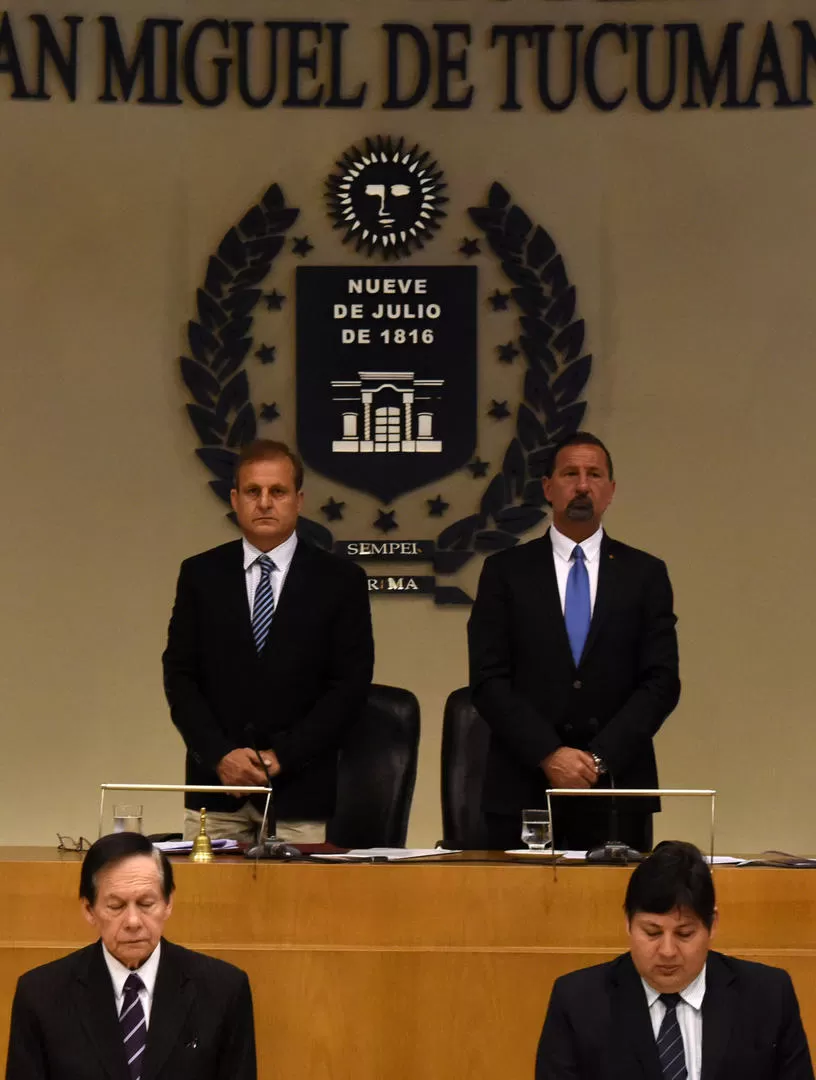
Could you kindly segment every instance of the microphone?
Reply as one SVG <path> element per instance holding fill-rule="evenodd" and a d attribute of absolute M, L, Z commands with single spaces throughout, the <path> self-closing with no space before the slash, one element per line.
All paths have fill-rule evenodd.
<path fill-rule="evenodd" d="M 276 821 L 274 803 L 272 791 L 272 779 L 267 766 L 258 749 L 258 741 L 254 726 L 250 721 L 244 728 L 248 744 L 256 755 L 257 763 L 266 775 L 268 791 L 264 812 L 264 816 L 261 827 L 261 841 L 265 838 L 267 826 L 273 840 L 276 836 Z"/>
<path fill-rule="evenodd" d="M 246 858 L 285 860 L 303 857 L 300 849 L 281 840 L 276 835 L 276 819 L 272 787 L 272 779 L 267 766 L 257 746 L 257 737 L 253 724 L 249 723 L 244 727 L 248 743 L 254 752 L 260 767 L 266 775 L 268 790 L 260 832 L 259 843 L 247 850 Z M 267 827 L 271 831 L 271 835 L 266 835 Z"/>
<path fill-rule="evenodd" d="M 611 790 L 608 829 L 608 834 L 611 838 L 602 845 L 597 846 L 588 851 L 586 855 L 586 860 L 594 863 L 609 864 L 623 864 L 642 861 L 643 855 L 617 838 L 619 833 L 619 823 L 617 797 L 614 793 L 615 789 L 614 777 L 611 772 L 607 772 Z"/>

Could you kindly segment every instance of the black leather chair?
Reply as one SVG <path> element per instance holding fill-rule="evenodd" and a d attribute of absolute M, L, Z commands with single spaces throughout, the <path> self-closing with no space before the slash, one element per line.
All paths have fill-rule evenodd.
<path fill-rule="evenodd" d="M 340 753 L 336 813 L 327 825 L 327 841 L 342 847 L 401 847 L 405 845 L 416 775 L 420 722 L 419 704 L 414 694 L 404 689 L 373 683 L 369 695 L 367 705 L 359 721 L 349 730 Z"/>
<path fill-rule="evenodd" d="M 471 702 L 469 687 L 454 690 L 449 696 L 444 709 L 441 767 L 441 781 L 443 832 L 443 845 L 448 848 L 483 849 L 488 848 L 486 824 L 481 809 L 482 789 L 490 735 L 488 727 Z"/>

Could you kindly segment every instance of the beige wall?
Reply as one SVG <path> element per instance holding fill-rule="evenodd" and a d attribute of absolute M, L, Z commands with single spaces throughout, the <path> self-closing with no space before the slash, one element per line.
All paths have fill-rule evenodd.
<path fill-rule="evenodd" d="M 737 5 L 541 3 L 372 2 L 352 4 L 356 46 L 351 76 L 380 72 L 379 21 L 469 18 L 477 30 L 471 60 L 484 90 L 469 113 L 350 111 L 250 111 L 235 101 L 215 111 L 95 104 L 96 37 L 83 38 L 83 90 L 78 104 L 0 101 L 2 225 L 0 284 L 2 443 L 0 465 L 7 521 L 0 535 L 0 717 L 0 842 L 50 842 L 57 830 L 94 836 L 99 781 L 183 779 L 182 744 L 166 716 L 159 662 L 179 560 L 233 535 L 196 459 L 176 363 L 207 260 L 224 232 L 274 180 L 303 211 L 300 225 L 317 245 L 311 265 L 355 261 L 331 231 L 321 203 L 322 182 L 340 151 L 370 133 L 403 134 L 435 152 L 450 182 L 450 215 L 439 237 L 413 263 L 454 264 L 460 238 L 474 232 L 464 215 L 496 177 L 556 239 L 577 289 L 595 361 L 586 424 L 609 441 L 620 485 L 607 525 L 615 536 L 664 556 L 672 573 L 680 622 L 683 699 L 657 742 L 663 783 L 720 789 L 720 850 L 815 849 L 812 811 L 814 666 L 811 654 L 816 565 L 809 556 L 814 519 L 812 414 L 816 148 L 813 110 L 648 114 L 633 105 L 603 116 L 580 104 L 555 117 L 534 108 L 506 115 L 495 109 L 498 62 L 485 45 L 489 22 L 703 19 L 715 35 Z M 448 692 L 466 681 L 465 610 L 436 610 L 427 599 L 374 600 L 378 680 L 411 687 L 422 701 L 423 739 L 410 840 L 424 845 L 440 837 L 438 762 L 442 705 Z M 284 416 L 268 433 L 293 436 L 293 336 L 259 313 L 257 328 L 274 335 L 280 357 L 273 371 L 250 366 L 256 403 L 274 391 Z M 518 390 L 492 358 L 492 345 L 515 334 L 511 315 L 482 321 L 482 398 L 512 396 Z M 705 810 L 672 805 L 660 832 L 705 836 Z M 373 499 L 347 491 L 351 520 L 338 537 L 359 538 L 377 513 Z M 754 40 L 767 17 L 784 26 L 804 8 L 765 0 L 749 16 Z M 464 473 L 437 486 L 467 513 L 481 488 Z M 430 535 L 418 498 L 399 512 L 405 537 Z M 481 426 L 481 456 L 495 461 L 510 437 L 506 428 Z M 148 802 L 150 830 L 176 825 L 174 802 Z M 310 515 L 338 486 L 312 474 L 306 482 Z M 292 297 L 295 259 L 281 256 L 269 281 Z M 157 11 L 143 4 L 140 13 L 201 17 L 197 5 L 168 1 Z M 502 282 L 488 256 L 479 260 L 482 296 Z M 309 15 L 335 19 L 347 5 L 311 0 Z M 77 0 L 36 9 L 97 15 L 97 8 Z M 268 5 L 244 0 L 241 16 L 268 19 Z M 464 586 L 475 586 L 476 566 L 461 575 Z"/>

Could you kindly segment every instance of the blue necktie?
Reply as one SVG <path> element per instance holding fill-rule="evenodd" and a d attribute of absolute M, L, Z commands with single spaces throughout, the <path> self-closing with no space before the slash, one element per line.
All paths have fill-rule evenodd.
<path fill-rule="evenodd" d="M 146 1040 L 146 1023 L 145 1016 L 139 996 L 139 991 L 145 987 L 141 979 L 137 974 L 130 974 L 125 981 L 123 1003 L 119 1019 L 131 1080 L 140 1080 Z"/>
<path fill-rule="evenodd" d="M 676 1013 L 677 1006 L 681 999 L 679 994 L 661 994 L 660 999 L 667 1008 L 657 1036 L 657 1045 L 661 1068 L 664 1080 L 687 1080 L 688 1074 L 685 1059 L 685 1053 L 682 1035 Z"/>
<path fill-rule="evenodd" d="M 256 560 L 261 572 L 260 580 L 254 596 L 252 615 L 252 631 L 257 651 L 260 654 L 264 646 L 274 614 L 275 604 L 271 583 L 271 574 L 276 568 L 275 563 L 266 555 L 262 555 Z"/>
<path fill-rule="evenodd" d="M 571 556 L 573 563 L 568 576 L 565 601 L 565 619 L 567 632 L 575 664 L 579 664 L 590 626 L 591 614 L 589 579 L 585 563 L 585 555 L 580 545 L 576 545 Z"/>

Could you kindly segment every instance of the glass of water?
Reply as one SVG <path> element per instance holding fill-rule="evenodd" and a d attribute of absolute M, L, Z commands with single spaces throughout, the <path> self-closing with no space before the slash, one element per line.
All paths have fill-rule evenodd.
<path fill-rule="evenodd" d="M 113 826 L 114 832 L 142 832 L 143 804 L 116 804 L 113 808 Z"/>
<path fill-rule="evenodd" d="M 550 817 L 548 809 L 524 809 L 522 813 L 522 827 L 521 838 L 530 850 L 544 852 L 550 849 L 552 844 L 552 838 Z"/>

